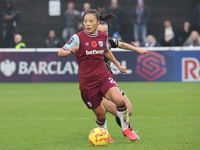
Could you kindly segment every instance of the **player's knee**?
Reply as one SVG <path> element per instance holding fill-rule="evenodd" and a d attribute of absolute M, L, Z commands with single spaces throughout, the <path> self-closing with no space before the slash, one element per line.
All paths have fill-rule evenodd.
<path fill-rule="evenodd" d="M 101 112 L 103 113 L 96 114 L 97 119 L 102 122 L 104 122 L 106 119 L 106 112 Z"/>
<path fill-rule="evenodd" d="M 97 119 L 102 122 L 104 122 L 106 120 L 106 116 L 98 116 Z"/>
<path fill-rule="evenodd" d="M 109 103 L 106 109 L 107 111 L 116 117 L 118 117 L 116 110 L 116 105 L 112 105 L 110 104 L 109 106 Z"/>
<path fill-rule="evenodd" d="M 125 103 L 123 99 L 118 99 L 116 102 L 116 106 L 119 107 L 121 107 L 125 105 Z"/>
<path fill-rule="evenodd" d="M 132 114 L 132 110 L 128 110 L 129 116 L 133 115 Z"/>

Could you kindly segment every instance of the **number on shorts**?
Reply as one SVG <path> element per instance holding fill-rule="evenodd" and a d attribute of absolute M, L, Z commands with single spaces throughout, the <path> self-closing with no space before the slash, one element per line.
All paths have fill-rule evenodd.
<path fill-rule="evenodd" d="M 114 78 L 109 77 L 110 83 L 117 83 L 112 79 Z"/>

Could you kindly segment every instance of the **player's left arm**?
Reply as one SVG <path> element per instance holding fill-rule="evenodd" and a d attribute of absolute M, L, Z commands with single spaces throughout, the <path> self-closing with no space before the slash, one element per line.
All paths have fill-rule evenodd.
<path fill-rule="evenodd" d="M 105 51 L 105 56 L 111 61 L 115 64 L 122 74 L 123 73 L 127 73 L 126 67 L 121 66 L 116 59 L 111 51 L 112 50 L 107 50 L 109 51 Z"/>
<path fill-rule="evenodd" d="M 71 48 L 71 49 L 67 51 L 63 48 L 58 52 L 58 56 L 61 57 L 66 57 L 70 55 L 75 54 L 77 52 L 79 48 L 76 46 L 74 47 Z"/>
<path fill-rule="evenodd" d="M 141 54 L 142 55 L 147 55 L 148 53 L 149 52 L 144 49 L 138 48 L 131 45 L 127 43 L 118 41 L 118 47 L 122 49 L 130 50 L 135 51 Z"/>
<path fill-rule="evenodd" d="M 79 38 L 75 33 L 70 39 L 63 47 L 58 53 L 58 56 L 62 57 L 66 57 L 70 55 L 75 54 L 79 49 L 80 42 Z"/>

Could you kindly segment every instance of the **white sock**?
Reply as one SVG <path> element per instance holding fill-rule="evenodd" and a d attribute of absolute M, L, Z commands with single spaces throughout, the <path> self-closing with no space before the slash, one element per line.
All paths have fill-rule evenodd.
<path fill-rule="evenodd" d="M 107 127 L 107 121 L 106 120 L 103 122 L 100 121 L 96 119 L 96 123 L 97 127 L 100 127 L 106 129 L 108 132 Z"/>
<path fill-rule="evenodd" d="M 128 121 L 129 123 L 129 115 L 127 109 L 124 111 L 117 111 L 117 114 L 119 118 L 121 123 L 121 127 L 123 131 L 127 129 L 129 124 Z"/>

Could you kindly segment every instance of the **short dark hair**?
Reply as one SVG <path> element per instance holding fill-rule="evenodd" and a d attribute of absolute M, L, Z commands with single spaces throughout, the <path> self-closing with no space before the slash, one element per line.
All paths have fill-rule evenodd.
<path fill-rule="evenodd" d="M 114 17 L 115 19 L 115 15 L 110 13 L 111 14 L 107 14 L 106 15 L 105 10 L 104 8 L 98 8 L 98 11 L 94 10 L 92 10 L 92 9 L 85 12 L 83 16 L 83 20 L 86 14 L 94 14 L 96 16 L 97 20 L 100 20 L 100 24 L 104 24 L 109 25 L 105 22 L 104 21 L 108 20 L 110 22 Z M 84 28 L 80 23 L 79 18 L 78 19 L 77 17 L 76 22 L 78 26 L 78 30 L 75 31 L 75 35 L 76 34 L 81 31 L 85 29 Z"/>
<path fill-rule="evenodd" d="M 84 18 L 86 14 L 94 14 L 96 16 L 97 20 L 100 20 L 100 16 L 98 12 L 95 10 L 91 10 L 93 9 L 86 11 L 83 16 L 83 18 Z"/>

